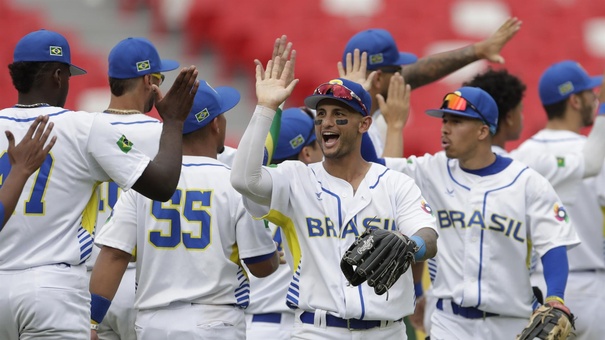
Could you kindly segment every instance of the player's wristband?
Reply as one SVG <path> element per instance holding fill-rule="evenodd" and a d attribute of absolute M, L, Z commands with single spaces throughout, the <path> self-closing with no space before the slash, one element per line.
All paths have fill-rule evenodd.
<path fill-rule="evenodd" d="M 90 329 L 93 330 L 97 331 L 99 327 L 98 323 L 95 323 L 95 322 L 91 320 Z"/>
<path fill-rule="evenodd" d="M 409 238 L 415 242 L 418 249 L 414 255 L 414 259 L 415 261 L 419 261 L 424 258 L 424 257 L 426 253 L 426 246 L 425 242 L 420 236 L 414 235 Z"/>
<path fill-rule="evenodd" d="M 557 296 L 548 296 L 545 300 L 545 304 L 551 302 L 556 302 L 560 303 L 564 305 L 564 300 L 561 298 Z"/>
<path fill-rule="evenodd" d="M 95 294 L 91 294 L 91 321 L 96 322 L 97 324 L 101 323 L 107 312 L 111 304 L 111 301 L 99 295 Z"/>
<path fill-rule="evenodd" d="M 415 295 L 417 299 L 422 296 L 423 296 L 423 287 L 422 282 L 418 282 L 414 284 Z"/>
<path fill-rule="evenodd" d="M 599 106 L 598 113 L 598 115 L 604 115 L 605 113 L 605 103 L 601 103 Z"/>

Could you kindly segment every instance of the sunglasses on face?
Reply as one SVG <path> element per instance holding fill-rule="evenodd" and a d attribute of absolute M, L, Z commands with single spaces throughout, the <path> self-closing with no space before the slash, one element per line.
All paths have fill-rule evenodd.
<path fill-rule="evenodd" d="M 165 75 L 160 73 L 151 73 L 151 77 L 152 76 L 157 79 L 159 80 L 159 85 L 160 85 L 164 82 L 165 78 Z"/>
<path fill-rule="evenodd" d="M 367 117 L 370 114 L 362 101 L 360 97 L 351 90 L 344 85 L 338 84 L 324 83 L 317 87 L 313 94 L 325 95 L 331 92 L 333 96 L 340 99 L 351 100 L 355 100 L 358 102 Z"/>
<path fill-rule="evenodd" d="M 481 112 L 478 110 L 476 106 L 471 103 L 466 99 L 456 93 L 448 93 L 444 98 L 443 103 L 440 109 L 447 109 L 457 111 L 465 111 L 468 106 L 474 111 L 481 117 L 485 124 L 489 126 L 491 130 L 491 125 Z"/>

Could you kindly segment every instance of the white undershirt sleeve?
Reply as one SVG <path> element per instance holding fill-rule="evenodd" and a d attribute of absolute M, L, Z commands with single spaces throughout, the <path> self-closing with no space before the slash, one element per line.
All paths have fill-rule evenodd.
<path fill-rule="evenodd" d="M 605 160 L 605 114 L 598 114 L 591 131 L 587 139 L 582 152 L 584 153 L 585 167 L 584 178 L 596 176 L 600 172 Z"/>
<path fill-rule="evenodd" d="M 264 152 L 265 141 L 276 112 L 268 108 L 260 106 L 257 106 L 248 126 L 243 135 L 241 140 L 232 165 L 231 178 L 231 183 L 233 187 L 245 197 L 260 205 L 270 206 L 271 202 L 272 184 L 271 176 L 267 170 L 262 167 Z"/>

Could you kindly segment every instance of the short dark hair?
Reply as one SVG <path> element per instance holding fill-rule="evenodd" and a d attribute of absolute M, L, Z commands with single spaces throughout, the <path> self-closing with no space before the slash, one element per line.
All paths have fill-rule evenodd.
<path fill-rule="evenodd" d="M 118 97 L 123 95 L 127 92 L 135 88 L 138 78 L 120 79 L 109 77 L 109 83 L 111 92 L 113 95 Z"/>
<path fill-rule="evenodd" d="M 544 105 L 543 106 L 544 109 L 547 115 L 548 120 L 563 118 L 566 109 L 567 103 L 568 98 L 567 98 L 563 100 L 552 104 Z"/>
<path fill-rule="evenodd" d="M 463 86 L 477 87 L 482 89 L 492 96 L 497 105 L 499 113 L 499 122 L 503 121 L 504 118 L 508 112 L 517 107 L 524 97 L 524 93 L 527 87 L 519 78 L 509 73 L 506 69 L 496 70 L 490 68 L 485 72 L 477 75 L 468 82 L 463 83 Z M 498 124 L 498 131 L 502 125 Z"/>
<path fill-rule="evenodd" d="M 15 62 L 8 65 L 10 76 L 11 76 L 13 85 L 19 93 L 29 93 L 34 86 L 47 72 L 54 71 L 54 66 L 58 66 L 62 63 L 54 62 Z"/>

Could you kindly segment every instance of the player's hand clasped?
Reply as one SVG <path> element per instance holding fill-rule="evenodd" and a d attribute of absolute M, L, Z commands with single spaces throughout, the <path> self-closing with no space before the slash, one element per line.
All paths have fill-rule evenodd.
<path fill-rule="evenodd" d="M 373 287 L 376 294 L 381 295 L 388 291 L 399 278 L 410 266 L 414 261 L 414 256 L 417 250 L 417 246 L 415 242 L 406 236 L 398 232 L 394 232 L 381 229 L 369 228 L 362 234 L 361 234 L 345 253 L 341 261 L 341 269 L 344 275 L 353 286 L 357 286 L 367 280 L 369 286 Z"/>

